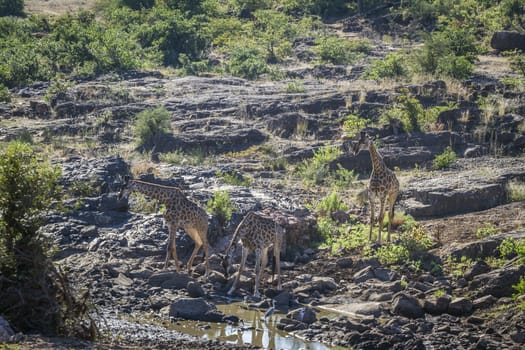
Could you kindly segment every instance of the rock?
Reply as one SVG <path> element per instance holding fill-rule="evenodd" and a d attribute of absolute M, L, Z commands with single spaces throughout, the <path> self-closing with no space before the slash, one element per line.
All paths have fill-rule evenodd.
<path fill-rule="evenodd" d="M 461 297 L 450 302 L 447 312 L 455 316 L 463 316 L 468 315 L 472 312 L 473 308 L 473 305 L 471 301 L 465 298 Z"/>
<path fill-rule="evenodd" d="M 410 295 L 403 293 L 398 293 L 394 298 L 392 305 L 392 313 L 410 318 L 420 318 L 424 316 L 424 312 L 418 299 Z"/>
<path fill-rule="evenodd" d="M 317 320 L 316 315 L 314 310 L 308 307 L 301 307 L 303 308 L 296 309 L 287 314 L 287 318 L 290 318 L 299 321 L 303 323 L 310 324 L 314 323 Z"/>
<path fill-rule="evenodd" d="M 479 260 L 475 262 L 467 269 L 464 274 L 464 278 L 467 280 L 471 280 L 476 276 L 490 271 L 490 267 L 486 262 L 482 260 Z"/>
<path fill-rule="evenodd" d="M 0 343 L 6 343 L 10 342 L 11 336 L 12 338 L 15 334 L 8 321 L 1 316 L 0 317 Z"/>
<path fill-rule="evenodd" d="M 325 292 L 334 290 L 339 288 L 339 285 L 330 277 L 319 277 L 315 276 L 311 282 L 304 283 L 304 285 L 296 288 L 293 291 L 294 294 L 301 293 L 311 293 L 315 291 L 321 293 L 325 293 Z"/>
<path fill-rule="evenodd" d="M 469 287 L 473 291 L 475 291 L 475 296 L 480 297 L 488 295 L 491 295 L 499 298 L 512 296 L 515 292 L 513 285 L 518 284 L 520 279 L 525 273 L 525 265 L 514 266 L 506 267 L 494 270 L 488 273 L 482 274 L 474 277 Z"/>
<path fill-rule="evenodd" d="M 188 295 L 193 298 L 204 297 L 206 294 L 204 290 L 200 284 L 198 282 L 194 281 L 190 281 L 189 283 L 188 281 L 187 287 Z"/>
<path fill-rule="evenodd" d="M 483 309 L 491 306 L 496 303 L 498 299 L 491 295 L 486 295 L 481 297 L 474 300 L 472 301 L 474 309 Z"/>
<path fill-rule="evenodd" d="M 491 39 L 491 47 L 497 50 L 512 50 L 517 49 L 525 51 L 525 35 L 517 32 L 507 31 L 495 31 Z"/>
<path fill-rule="evenodd" d="M 214 305 L 201 298 L 180 298 L 171 304 L 169 310 L 169 315 L 170 317 L 209 322 L 221 322 L 224 316 L 225 315 L 218 311 Z"/>
<path fill-rule="evenodd" d="M 425 300 L 423 305 L 423 309 L 428 313 L 435 315 L 443 314 L 443 313 L 447 312 L 450 303 L 452 299 L 451 295 L 446 294 L 438 297 L 434 297 L 426 299 Z"/>
<path fill-rule="evenodd" d="M 173 271 L 162 271 L 153 274 L 148 280 L 147 283 L 149 286 L 156 287 L 160 287 L 164 289 L 185 289 L 190 281 L 194 280 L 185 273 L 180 273 Z"/>
<path fill-rule="evenodd" d="M 396 278 L 397 274 L 395 271 L 389 269 L 381 268 L 375 268 L 368 266 L 354 274 L 353 279 L 354 283 L 361 283 L 368 280 L 373 279 L 377 279 L 381 281 L 392 281 Z"/>
<path fill-rule="evenodd" d="M 352 267 L 353 263 L 353 262 L 352 258 L 348 257 L 344 257 L 342 258 L 338 258 L 336 261 L 336 265 L 340 268 L 348 268 Z"/>
<path fill-rule="evenodd" d="M 272 299 L 275 300 L 275 304 L 281 306 L 288 306 L 290 302 L 291 296 L 291 294 L 287 291 L 285 290 L 278 294 Z"/>
<path fill-rule="evenodd" d="M 119 285 L 120 286 L 128 287 L 132 285 L 133 284 L 133 280 L 129 278 L 125 275 L 123 273 L 119 273 L 118 277 L 114 280 L 115 284 Z"/>

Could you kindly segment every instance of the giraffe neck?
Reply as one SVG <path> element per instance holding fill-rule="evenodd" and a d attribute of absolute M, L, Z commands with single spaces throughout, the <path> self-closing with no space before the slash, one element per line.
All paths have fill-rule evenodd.
<path fill-rule="evenodd" d="M 386 166 L 384 162 L 382 157 L 376 149 L 372 142 L 370 141 L 368 145 L 369 150 L 373 169 L 375 172 L 382 171 L 386 168 Z"/>
<path fill-rule="evenodd" d="M 138 180 L 132 180 L 134 181 L 130 184 L 130 188 L 132 191 L 141 193 L 149 197 L 157 200 L 165 204 L 169 200 L 173 201 L 182 197 L 186 198 L 185 197 L 180 189 L 173 187 L 164 186 L 156 184 L 149 183 Z"/>

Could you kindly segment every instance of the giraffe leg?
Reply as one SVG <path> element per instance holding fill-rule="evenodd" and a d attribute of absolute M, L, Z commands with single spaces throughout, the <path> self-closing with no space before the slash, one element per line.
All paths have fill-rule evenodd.
<path fill-rule="evenodd" d="M 195 241 L 195 246 L 191 256 L 189 260 L 188 259 L 187 268 L 188 274 L 191 275 L 193 263 L 193 261 L 197 253 L 200 249 L 202 247 L 203 243 L 199 241 Z"/>
<path fill-rule="evenodd" d="M 380 200 L 380 208 L 378 220 L 379 221 L 378 224 L 379 228 L 377 241 L 380 245 L 381 244 L 382 238 L 382 230 L 384 218 L 384 211 L 385 201 L 386 197 L 381 197 Z"/>
<path fill-rule="evenodd" d="M 274 243 L 274 248 L 273 246 L 274 252 L 273 251 L 274 257 L 274 259 L 277 276 L 278 284 L 278 290 L 282 290 L 281 278 L 280 259 L 280 252 L 281 242 L 277 241 L 279 242 Z"/>
<path fill-rule="evenodd" d="M 175 264 L 175 268 L 177 272 L 180 272 L 180 267 L 178 261 L 177 253 L 176 248 L 176 237 L 177 227 L 171 224 L 168 224 L 169 238 L 167 249 L 167 253 L 166 256 L 164 269 L 168 268 L 170 256 L 174 256 L 173 257 Z"/>
<path fill-rule="evenodd" d="M 372 233 L 374 222 L 374 211 L 375 199 L 374 195 L 372 191 L 369 191 L 369 195 L 370 215 L 370 223 L 369 238 L 369 242 L 373 241 L 372 240 Z"/>
<path fill-rule="evenodd" d="M 390 194 L 389 199 L 389 215 L 388 232 L 388 236 L 387 238 L 390 243 L 391 240 L 391 226 L 393 221 L 394 215 L 394 207 L 397 196 L 398 195 L 397 192 L 394 192 Z"/>
<path fill-rule="evenodd" d="M 205 276 L 206 278 L 209 274 L 209 244 L 207 240 L 204 242 L 204 246 L 205 264 Z"/>
<path fill-rule="evenodd" d="M 235 291 L 246 262 L 248 255 L 250 250 L 248 248 L 244 247 L 243 246 L 242 252 L 242 256 L 240 266 L 232 286 L 228 292 L 227 294 L 230 295 Z"/>
<path fill-rule="evenodd" d="M 260 297 L 259 288 L 261 278 L 263 274 L 264 268 L 267 262 L 268 247 L 262 249 L 258 248 L 255 250 L 256 258 L 255 268 L 255 272 L 256 278 L 255 276 L 254 296 L 256 297 Z"/>

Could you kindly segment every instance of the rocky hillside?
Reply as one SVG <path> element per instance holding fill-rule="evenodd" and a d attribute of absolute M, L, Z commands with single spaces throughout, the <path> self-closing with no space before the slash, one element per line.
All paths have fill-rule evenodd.
<path fill-rule="evenodd" d="M 49 155 L 62 171 L 62 184 L 68 195 L 60 209 L 52 209 L 39 233 L 54 243 L 53 261 L 64 269 L 77 290 L 87 289 L 103 335 L 100 348 L 169 348 L 178 345 L 190 348 L 243 348 L 249 346 L 193 337 L 165 327 L 171 321 L 194 319 L 203 322 L 240 322 L 216 309 L 233 281 L 224 277 L 220 257 L 244 214 L 252 210 L 268 210 L 286 229 L 286 246 L 283 250 L 283 291 L 277 291 L 268 280 L 263 283 L 264 299 L 252 303 L 264 311 L 271 297 L 286 311 L 276 327 L 301 338 L 333 346 L 361 349 L 522 349 L 525 345 L 524 297 L 513 298 L 525 273 L 524 257 L 514 250 L 507 255 L 500 249 L 502 242 L 522 242 L 525 238 L 525 92 L 507 82 L 518 77 L 508 67 L 508 59 L 494 51 L 478 57 L 473 78 L 463 81 L 422 78 L 420 82 L 374 81 L 363 75 L 369 64 L 366 60 L 349 65 L 286 65 L 283 80 L 249 80 L 220 75 L 180 76 L 162 71 L 138 70 L 100 75 L 92 79 L 70 79 L 57 89 L 57 84 L 39 82 L 10 90 L 13 100 L 0 103 L 0 141 L 28 140 Z M 429 239 L 429 246 L 412 252 L 406 262 L 387 262 L 366 245 L 331 249 L 320 227 L 318 204 L 333 191 L 328 179 L 341 167 L 353 175 L 335 190 L 347 207 L 332 213 L 331 219 L 347 231 L 368 225 L 370 210 L 362 195 L 372 167 L 368 151 L 353 155 L 343 146 L 343 138 L 363 129 L 376 138 L 377 148 L 402 184 L 395 211 L 406 223 L 412 217 L 419 232 Z M 118 192 L 126 175 L 164 185 L 177 186 L 204 208 L 218 191 L 226 191 L 235 207 L 232 217 L 224 222 L 210 213 L 211 275 L 205 279 L 201 255 L 193 275 L 163 269 L 168 232 L 157 206 L 139 196 L 119 201 Z M 402 49 L 402 44 L 379 39 L 379 23 L 349 18 L 331 24 L 331 29 L 345 36 L 366 37 L 373 43 L 372 54 L 379 58 Z M 169 112 L 169 132 L 156 137 L 152 145 L 137 146 L 136 115 L 160 106 Z M 93 344 L 74 339 L 53 339 L 17 334 L 1 324 L 0 340 L 19 342 L 21 348 L 89 348 Z M 435 119 L 426 126 L 407 132 L 407 126 L 395 118 L 383 118 L 387 111 L 400 110 L 409 95 L 423 111 L 435 111 Z M 321 181 L 311 181 L 302 169 L 327 146 L 338 154 L 327 162 Z M 185 265 L 194 244 L 182 230 L 176 235 L 180 261 Z M 253 287 L 252 256 L 236 298 L 249 297 Z M 351 114 L 369 121 L 357 129 L 344 124 Z M 311 42 L 306 38 L 292 47 L 298 57 L 306 53 Z M 449 150 L 456 156 L 441 166 L 434 161 Z M 339 317 L 316 317 L 318 309 L 336 311 Z M 405 233 L 402 223 L 395 225 L 394 238 Z M 238 248 L 234 257 L 238 263 L 240 252 Z"/>

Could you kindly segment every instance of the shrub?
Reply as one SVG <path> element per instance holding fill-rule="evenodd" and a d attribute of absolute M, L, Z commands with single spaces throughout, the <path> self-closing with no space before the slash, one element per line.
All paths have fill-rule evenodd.
<path fill-rule="evenodd" d="M 2 84 L 0 84 L 0 102 L 10 102 L 11 100 L 11 96 L 7 87 Z"/>
<path fill-rule="evenodd" d="M 389 243 L 385 245 L 380 246 L 372 255 L 378 259 L 382 264 L 389 265 L 401 264 L 409 261 L 410 253 L 407 248 L 402 245 L 398 245 Z"/>
<path fill-rule="evenodd" d="M 363 129 L 367 126 L 370 121 L 368 119 L 360 118 L 359 116 L 352 114 L 348 114 L 344 119 L 342 128 L 343 130 L 346 134 L 346 136 L 351 138 L 355 136 Z"/>
<path fill-rule="evenodd" d="M 24 0 L 0 0 L 0 17 L 7 16 L 22 16 L 23 14 L 24 4 Z"/>
<path fill-rule="evenodd" d="M 236 186 L 245 186 L 245 187 L 249 186 L 253 183 L 253 179 L 252 178 L 243 176 L 241 173 L 233 171 L 229 172 L 217 171 L 216 174 L 220 179 L 224 183 Z"/>
<path fill-rule="evenodd" d="M 337 211 L 348 211 L 348 206 L 339 197 L 336 191 L 334 189 L 329 195 L 321 199 L 321 201 L 316 205 L 315 210 L 319 215 L 329 217 L 333 213 Z"/>
<path fill-rule="evenodd" d="M 388 53 L 384 59 L 379 59 L 372 62 L 371 66 L 365 73 L 363 77 L 366 79 L 379 80 L 385 78 L 392 78 L 405 77 L 409 75 L 409 72 L 407 68 L 407 55 L 403 56 L 397 53 Z"/>
<path fill-rule="evenodd" d="M 512 202 L 523 201 L 525 201 L 525 182 L 523 182 L 516 180 L 512 180 L 508 182 L 507 187 L 506 186 L 507 192 L 508 200 Z"/>
<path fill-rule="evenodd" d="M 365 225 L 358 223 L 354 223 L 350 225 L 339 225 L 334 221 L 331 218 L 322 216 L 317 220 L 317 227 L 321 237 L 323 240 L 321 246 L 329 247 L 332 254 L 336 254 L 338 251 L 343 250 L 359 249 L 366 245 L 368 237 L 367 234 L 367 229 Z"/>
<path fill-rule="evenodd" d="M 468 78 L 473 70 L 473 63 L 478 50 L 475 44 L 475 37 L 471 29 L 464 26 L 449 24 L 439 31 L 435 31 L 425 40 L 425 44 L 416 57 L 416 60 L 419 66 L 423 71 L 428 73 L 462 79 Z"/>
<path fill-rule="evenodd" d="M 357 59 L 360 55 L 360 53 L 365 53 L 369 51 L 369 45 L 367 41 L 348 41 L 342 38 L 335 36 L 327 36 L 316 39 L 316 44 L 315 49 L 321 60 L 321 61 L 337 65 L 348 64 Z"/>
<path fill-rule="evenodd" d="M 145 110 L 137 114 L 133 128 L 133 131 L 137 139 L 138 146 L 147 149 L 151 149 L 161 138 L 169 133 L 171 116 L 169 112 L 162 106 L 154 109 Z"/>
<path fill-rule="evenodd" d="M 226 222 L 231 219 L 232 213 L 235 207 L 230 198 L 228 191 L 224 190 L 219 190 L 214 193 L 212 200 L 211 198 L 207 203 L 207 208 L 210 213 L 216 216 L 222 227 Z"/>
<path fill-rule="evenodd" d="M 336 147 L 327 145 L 320 148 L 314 152 L 313 158 L 304 160 L 297 168 L 297 171 L 302 178 L 304 183 L 307 185 L 319 185 L 324 183 L 328 178 L 330 174 L 329 163 L 337 158 L 342 152 Z"/>
<path fill-rule="evenodd" d="M 237 43 L 231 48 L 228 61 L 226 63 L 226 71 L 234 76 L 249 79 L 256 79 L 261 75 L 268 72 L 269 68 L 266 62 L 265 54 L 261 48 L 253 44 Z"/>
<path fill-rule="evenodd" d="M 292 82 L 288 82 L 285 88 L 285 92 L 290 93 L 302 93 L 306 92 L 306 89 L 302 82 L 298 81 L 290 81 Z"/>
<path fill-rule="evenodd" d="M 396 101 L 390 109 L 385 112 L 381 119 L 382 122 L 386 122 L 392 120 L 398 120 L 402 122 L 403 128 L 406 132 L 415 131 L 420 131 L 422 122 L 425 118 L 425 112 L 422 105 L 416 97 L 406 92 L 398 97 Z"/>
<path fill-rule="evenodd" d="M 498 234 L 499 232 L 496 227 L 492 224 L 488 222 L 487 222 L 483 224 L 485 225 L 476 230 L 476 237 L 480 238 L 484 238 L 490 236 Z"/>
<path fill-rule="evenodd" d="M 452 150 L 450 146 L 448 146 L 442 154 L 436 156 L 434 160 L 433 161 L 433 167 L 436 169 L 444 169 L 449 167 L 452 163 L 456 161 L 457 157 L 456 153 Z"/>

